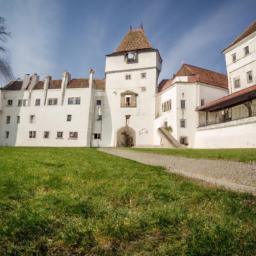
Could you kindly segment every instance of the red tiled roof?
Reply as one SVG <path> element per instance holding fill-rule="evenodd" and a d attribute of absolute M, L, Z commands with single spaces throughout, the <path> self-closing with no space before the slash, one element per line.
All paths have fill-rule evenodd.
<path fill-rule="evenodd" d="M 89 86 L 89 79 L 71 79 L 68 84 L 67 87 L 68 88 L 88 88 Z"/>
<path fill-rule="evenodd" d="M 136 29 L 130 29 L 123 39 L 120 44 L 117 48 L 115 52 L 122 52 L 135 50 L 144 49 L 152 49 L 152 47 L 145 33 L 144 34 L 144 29 L 140 28 Z"/>
<path fill-rule="evenodd" d="M 35 85 L 33 89 L 36 90 L 43 89 L 44 85 L 44 81 L 38 81 L 36 85 Z"/>
<path fill-rule="evenodd" d="M 5 87 L 4 87 L 0 89 L 7 90 L 19 90 L 23 87 L 22 86 L 23 81 L 19 80 L 14 80 L 16 81 L 12 81 L 8 83 Z"/>
<path fill-rule="evenodd" d="M 88 88 L 89 86 L 89 79 L 71 79 L 68 84 L 67 87 L 68 89 L 77 88 Z M 6 86 L 1 89 L 5 90 L 21 90 L 23 81 L 10 81 Z M 94 79 L 95 87 L 96 89 L 101 90 L 105 90 L 105 79 Z M 50 80 L 49 85 L 49 89 L 60 89 L 61 87 L 62 80 Z M 43 89 L 44 85 L 44 81 L 38 81 L 34 87 L 35 88 L 32 89 L 37 90 Z"/>
<path fill-rule="evenodd" d="M 256 32 L 256 21 L 255 21 L 251 24 L 249 24 L 251 25 L 247 27 L 245 31 L 240 34 L 230 45 L 223 50 L 224 51 L 228 49 L 229 48 L 242 40 L 251 34 L 255 32 Z"/>
<path fill-rule="evenodd" d="M 256 98 L 256 85 L 254 85 L 238 91 L 231 94 L 218 99 L 210 102 L 204 105 L 197 108 L 198 111 L 213 111 L 220 110 L 225 108 L 234 106 L 242 103 L 252 99 Z"/>
<path fill-rule="evenodd" d="M 226 75 L 213 71 L 199 67 L 187 64 L 183 64 L 179 70 L 177 72 L 172 79 L 166 81 L 166 79 L 161 82 L 158 87 L 159 92 L 163 91 L 171 86 L 174 78 L 176 77 L 183 76 L 187 76 L 188 78 L 188 83 L 198 82 L 207 84 L 226 89 L 228 89 L 228 80 Z"/>

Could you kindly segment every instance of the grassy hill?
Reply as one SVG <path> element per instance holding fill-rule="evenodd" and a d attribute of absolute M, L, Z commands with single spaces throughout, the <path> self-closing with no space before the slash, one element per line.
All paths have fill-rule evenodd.
<path fill-rule="evenodd" d="M 166 173 L 162 168 L 153 167 L 108 155 L 93 149 L 67 148 L 0 148 L 0 255 L 248 255 L 256 255 L 256 198 L 250 195 L 234 193 L 218 189 L 203 187 L 187 179 Z"/>

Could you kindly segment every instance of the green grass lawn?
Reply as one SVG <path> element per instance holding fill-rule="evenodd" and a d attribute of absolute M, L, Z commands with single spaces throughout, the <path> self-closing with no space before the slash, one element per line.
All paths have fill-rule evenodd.
<path fill-rule="evenodd" d="M 256 198 L 250 195 L 230 192 L 218 189 L 203 187 L 187 179 L 166 173 L 162 168 L 148 166 L 102 153 L 92 149 L 64 148 L 0 148 L 0 255 L 145 255 L 233 255 L 256 255 Z"/>
<path fill-rule="evenodd" d="M 230 160 L 244 162 L 256 162 L 256 149 L 187 149 L 159 148 L 134 148 L 131 150 L 141 151 L 143 152 L 154 153 L 170 155 L 187 157 L 190 158 L 200 158 L 217 159 Z"/>

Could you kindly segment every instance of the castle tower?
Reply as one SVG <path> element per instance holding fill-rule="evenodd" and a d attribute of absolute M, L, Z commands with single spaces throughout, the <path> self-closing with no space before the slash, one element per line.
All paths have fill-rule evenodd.
<path fill-rule="evenodd" d="M 143 28 L 138 28 L 134 29 L 130 28 L 118 47 L 114 52 L 106 56 L 106 64 L 105 68 L 106 80 L 106 96 L 109 113 L 108 117 L 104 121 L 104 128 L 106 133 L 109 134 L 109 146 L 146 146 L 153 145 L 155 110 L 155 95 L 158 78 L 161 68 L 161 57 L 159 51 L 152 47 L 146 36 Z"/>

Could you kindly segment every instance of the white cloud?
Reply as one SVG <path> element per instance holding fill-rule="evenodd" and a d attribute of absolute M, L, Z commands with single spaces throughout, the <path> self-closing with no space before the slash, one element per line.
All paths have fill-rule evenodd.
<path fill-rule="evenodd" d="M 196 64 L 198 61 L 203 64 L 207 66 L 211 62 L 212 52 L 208 50 L 213 46 L 224 39 L 229 37 L 228 36 L 234 29 L 236 26 L 236 22 L 240 22 L 242 18 L 243 19 L 246 8 L 248 9 L 248 4 L 253 3 L 249 1 L 229 1 L 223 5 L 209 17 L 205 17 L 204 21 L 200 20 L 199 24 L 193 28 L 185 32 L 182 37 L 175 41 L 175 45 L 163 56 L 164 60 L 164 63 L 161 76 L 166 77 L 170 77 L 173 72 L 174 74 L 183 62 L 193 62 L 189 64 Z M 216 55 L 220 54 L 220 52 L 216 52 Z M 225 48 L 225 45 L 222 46 Z M 219 49 L 220 51 L 223 49 Z M 223 61 L 224 63 L 224 56 Z"/>
<path fill-rule="evenodd" d="M 55 1 L 47 0 L 31 0 L 19 1 L 17 0 L 13 5 L 12 9 L 8 15 L 8 28 L 11 32 L 11 37 L 9 41 L 9 47 L 11 64 L 15 76 L 23 77 L 24 74 L 29 73 L 38 73 L 44 76 L 44 75 L 53 73 L 55 62 L 55 50 L 57 46 L 60 15 L 60 8 Z"/>

